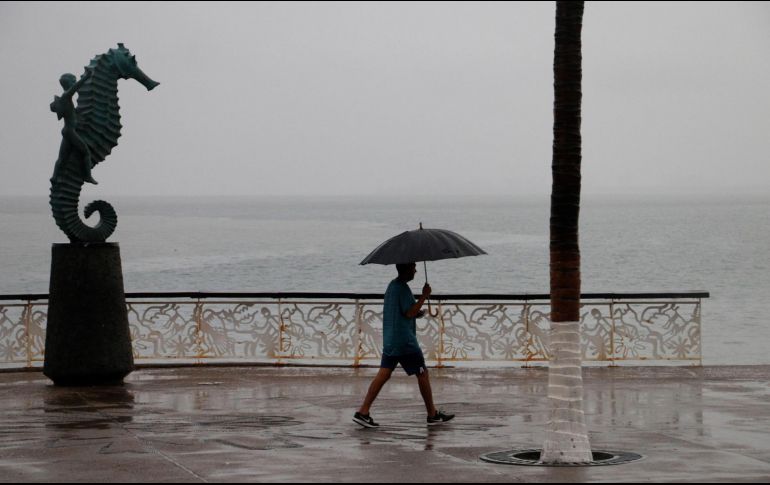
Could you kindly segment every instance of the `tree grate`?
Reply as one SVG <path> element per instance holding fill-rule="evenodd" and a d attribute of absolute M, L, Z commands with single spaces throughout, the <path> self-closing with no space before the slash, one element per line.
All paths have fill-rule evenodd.
<path fill-rule="evenodd" d="M 628 463 L 643 459 L 644 456 L 634 453 L 619 451 L 592 451 L 593 461 L 586 463 L 545 463 L 540 461 L 541 449 L 529 449 L 527 450 L 511 450 L 488 453 L 480 456 L 481 460 L 489 463 L 526 466 L 564 467 L 601 466 L 616 465 Z"/>

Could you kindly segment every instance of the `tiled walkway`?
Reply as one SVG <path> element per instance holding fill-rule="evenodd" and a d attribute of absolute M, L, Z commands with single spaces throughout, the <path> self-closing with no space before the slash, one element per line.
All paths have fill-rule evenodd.
<path fill-rule="evenodd" d="M 645 457 L 642 461 L 616 466 L 573 468 L 524 467 L 488 464 L 479 460 L 480 454 L 507 449 L 541 448 L 545 432 L 547 371 L 543 369 L 431 369 L 435 400 L 458 418 L 440 427 L 425 427 L 425 413 L 414 378 L 408 378 L 398 369 L 371 411 L 383 427 L 377 430 L 362 429 L 350 421 L 376 370 L 341 368 L 212 367 L 137 370 L 128 377 L 124 387 L 92 388 L 56 388 L 41 373 L 0 373 L 0 481 L 186 481 L 505 482 L 534 481 L 768 481 L 770 477 L 770 366 L 745 367 L 669 368 L 586 368 L 584 401 L 593 449 L 632 451 Z"/>

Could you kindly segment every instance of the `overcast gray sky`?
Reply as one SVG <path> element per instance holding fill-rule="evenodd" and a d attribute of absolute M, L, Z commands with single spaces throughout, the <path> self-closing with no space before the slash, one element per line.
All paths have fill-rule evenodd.
<path fill-rule="evenodd" d="M 1 2 L 0 7 L 0 107 L 0 195 L 46 195 L 58 150 L 61 124 L 47 106 L 59 91 L 58 77 L 67 71 L 80 75 L 91 58 L 122 42 L 136 55 L 141 69 L 162 84 L 150 93 L 135 81 L 121 81 L 119 90 L 123 130 L 118 148 L 93 172 L 100 185 L 86 189 L 91 195 L 340 194 L 544 194 L 550 192 L 554 2 L 528 3 L 193 3 Z M 767 193 L 770 185 L 770 3 L 586 2 L 583 36 L 583 167 L 584 193 Z"/>

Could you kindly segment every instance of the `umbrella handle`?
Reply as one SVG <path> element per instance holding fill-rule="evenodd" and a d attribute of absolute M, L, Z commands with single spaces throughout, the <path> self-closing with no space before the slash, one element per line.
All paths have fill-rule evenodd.
<path fill-rule="evenodd" d="M 439 312 L 437 309 L 434 315 L 431 309 L 430 299 L 428 298 L 427 303 L 428 301 L 428 313 L 431 317 L 435 318 L 438 316 Z M 425 261 L 423 261 L 424 265 L 424 271 L 426 280 L 426 284 L 428 284 L 428 280 L 427 265 Z M 420 227 L 422 230 L 422 225 L 420 222 Z"/>
<path fill-rule="evenodd" d="M 434 318 L 438 317 L 440 311 L 436 310 L 435 313 L 431 310 L 431 304 L 429 298 L 428 301 L 428 315 L 429 315 Z"/>

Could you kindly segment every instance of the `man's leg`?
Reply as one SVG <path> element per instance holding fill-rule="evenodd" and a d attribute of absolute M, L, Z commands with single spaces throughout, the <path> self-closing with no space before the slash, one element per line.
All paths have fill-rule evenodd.
<path fill-rule="evenodd" d="M 434 405 L 431 386 L 427 369 L 422 372 L 417 374 L 417 378 L 419 386 L 420 392 L 424 401 L 426 409 L 428 416 L 434 416 L 437 411 Z"/>
<path fill-rule="evenodd" d="M 370 408 L 384 385 L 389 379 L 394 369 L 380 368 L 378 374 L 376 375 L 369 388 L 363 404 L 359 410 L 359 413 L 365 416 L 369 414 Z"/>

